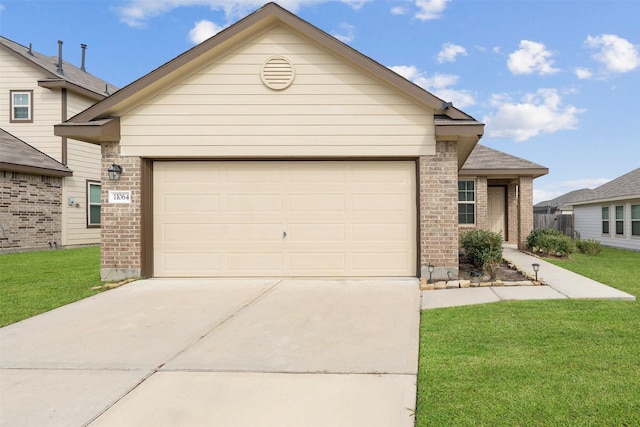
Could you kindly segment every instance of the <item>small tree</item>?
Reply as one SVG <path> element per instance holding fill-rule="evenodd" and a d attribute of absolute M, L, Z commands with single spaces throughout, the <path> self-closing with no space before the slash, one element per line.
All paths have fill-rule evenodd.
<path fill-rule="evenodd" d="M 501 234 L 484 230 L 471 230 L 461 235 L 460 240 L 464 255 L 468 261 L 488 275 L 493 279 L 495 279 L 498 267 L 502 259 L 502 246 L 503 240 Z"/>

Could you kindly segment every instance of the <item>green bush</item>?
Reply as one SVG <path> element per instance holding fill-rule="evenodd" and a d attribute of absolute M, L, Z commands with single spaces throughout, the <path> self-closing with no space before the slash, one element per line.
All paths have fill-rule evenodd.
<path fill-rule="evenodd" d="M 539 253 L 556 256 L 565 257 L 576 251 L 576 245 L 573 239 L 554 229 L 538 229 L 532 231 L 527 238 L 527 245 L 529 250 L 534 253 Z"/>
<path fill-rule="evenodd" d="M 473 264 L 477 267 L 482 269 L 486 273 L 493 277 L 498 266 L 502 259 L 502 248 L 503 240 L 501 234 L 489 231 L 481 230 L 471 230 L 461 235 L 460 242 L 465 257 Z"/>
<path fill-rule="evenodd" d="M 592 255 L 594 256 L 599 254 L 602 248 L 600 242 L 593 239 L 589 239 L 585 241 L 583 240 L 579 240 L 575 241 L 578 252 L 583 254 Z"/>

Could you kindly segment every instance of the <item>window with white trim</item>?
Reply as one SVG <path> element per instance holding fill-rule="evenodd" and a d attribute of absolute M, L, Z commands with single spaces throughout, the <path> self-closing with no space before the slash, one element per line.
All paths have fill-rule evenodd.
<path fill-rule="evenodd" d="M 100 213 L 101 207 L 101 185 L 99 181 L 87 181 L 87 227 L 99 227 L 101 223 Z"/>
<path fill-rule="evenodd" d="M 10 102 L 11 106 L 10 113 L 10 122 L 33 122 L 33 91 L 27 90 L 29 91 L 10 91 Z"/>
<path fill-rule="evenodd" d="M 632 233 L 631 231 L 632 236 L 640 236 L 640 205 L 631 205 L 631 225 Z"/>
<path fill-rule="evenodd" d="M 616 206 L 615 209 L 615 219 L 616 217 L 615 226 L 615 231 L 616 235 L 624 235 L 624 206 Z"/>
<path fill-rule="evenodd" d="M 610 219 L 609 208 L 608 206 L 606 207 L 602 207 L 602 216 L 601 214 L 602 222 L 602 233 L 605 234 L 609 234 L 610 232 Z"/>
<path fill-rule="evenodd" d="M 460 180 L 458 183 L 458 210 L 459 224 L 475 224 L 475 180 Z"/>

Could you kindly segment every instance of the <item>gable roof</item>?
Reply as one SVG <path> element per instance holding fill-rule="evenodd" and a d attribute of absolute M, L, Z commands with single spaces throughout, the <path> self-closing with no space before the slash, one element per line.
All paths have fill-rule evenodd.
<path fill-rule="evenodd" d="M 586 204 L 604 201 L 611 201 L 635 198 L 640 198 L 640 168 L 631 171 L 588 192 L 581 195 L 578 199 L 570 203 L 574 205 Z"/>
<path fill-rule="evenodd" d="M 64 165 L 11 134 L 0 128 L 0 170 L 40 175 L 61 177 L 72 175 L 72 171 Z"/>
<path fill-rule="evenodd" d="M 577 200 L 581 200 L 587 197 L 593 190 L 588 188 L 574 190 L 550 200 L 541 201 L 534 205 L 534 211 L 543 212 L 549 209 L 554 211 L 557 209 L 567 209 L 571 206 L 573 201 Z"/>
<path fill-rule="evenodd" d="M 111 96 L 95 104 L 64 123 L 55 126 L 56 135 L 97 143 L 104 141 L 118 141 L 119 136 L 105 134 L 103 126 L 83 127 L 74 127 L 79 124 L 101 119 L 115 118 L 132 108 L 145 97 L 149 96 L 188 72 L 198 69 L 249 38 L 266 29 L 279 25 L 302 34 L 313 42 L 366 74 L 392 88 L 418 104 L 428 108 L 445 119 L 436 124 L 436 136 L 444 139 L 457 137 L 466 138 L 460 146 L 464 160 L 483 133 L 484 125 L 473 118 L 377 62 L 274 3 L 269 3 L 253 13 L 125 87 Z"/>
<path fill-rule="evenodd" d="M 116 87 L 101 79 L 63 60 L 62 73 L 58 72 L 58 57 L 54 56 L 49 57 L 17 43 L 4 37 L 0 36 L 0 47 L 13 56 L 43 73 L 43 78 L 38 81 L 39 86 L 50 88 L 66 88 L 71 91 L 85 95 L 97 101 L 103 99 L 118 90 Z"/>
<path fill-rule="evenodd" d="M 460 175 L 476 175 L 507 176 L 530 175 L 536 178 L 540 176 L 548 174 L 548 168 L 533 162 L 488 147 L 483 145 L 478 144 L 474 149 L 460 171 Z"/>

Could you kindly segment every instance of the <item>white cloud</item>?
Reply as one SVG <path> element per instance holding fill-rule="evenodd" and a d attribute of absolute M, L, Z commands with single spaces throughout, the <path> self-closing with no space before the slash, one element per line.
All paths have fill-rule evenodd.
<path fill-rule="evenodd" d="M 193 28 L 189 32 L 189 38 L 193 44 L 198 44 L 213 36 L 223 29 L 223 28 L 212 22 L 207 20 L 201 20 L 196 22 Z"/>
<path fill-rule="evenodd" d="M 589 69 L 583 68 L 576 68 L 574 71 L 576 76 L 580 79 L 590 79 L 593 75 L 593 74 Z"/>
<path fill-rule="evenodd" d="M 407 9 L 404 7 L 400 6 L 396 6 L 391 8 L 391 13 L 394 15 L 403 15 L 407 13 Z"/>
<path fill-rule="evenodd" d="M 446 7 L 448 2 L 452 0 L 415 0 L 415 4 L 419 10 L 415 16 L 418 19 L 423 21 L 436 19 L 440 18 Z"/>
<path fill-rule="evenodd" d="M 471 92 L 464 90 L 460 90 L 452 88 L 459 81 L 459 76 L 450 74 L 441 74 L 437 73 L 430 77 L 413 65 L 407 66 L 393 66 L 388 68 L 409 80 L 432 93 L 445 101 L 452 102 L 455 107 L 462 108 L 475 104 L 476 102 Z"/>
<path fill-rule="evenodd" d="M 442 50 L 438 53 L 437 57 L 437 61 L 441 64 L 445 62 L 455 62 L 457 56 L 462 55 L 466 56 L 468 51 L 462 46 L 451 43 L 444 43 Z"/>
<path fill-rule="evenodd" d="M 521 142 L 543 133 L 552 133 L 563 130 L 576 128 L 578 121 L 578 115 L 586 111 L 570 105 L 563 107 L 561 98 L 556 89 L 539 89 L 534 93 L 526 94 L 520 102 L 513 102 L 508 95 L 501 94 L 493 95 L 491 101 L 491 105 L 496 108 L 495 112 L 484 117 L 483 121 L 487 124 L 487 136 L 491 138 L 511 138 L 517 142 Z"/>
<path fill-rule="evenodd" d="M 522 39 L 519 45 L 519 49 L 509 55 L 508 63 L 507 64 L 510 71 L 514 74 L 528 74 L 537 73 L 541 75 L 552 74 L 560 70 L 553 68 L 553 53 L 547 50 L 544 44 Z"/>
<path fill-rule="evenodd" d="M 616 35 L 610 34 L 604 34 L 597 36 L 588 36 L 586 42 L 589 47 L 598 51 L 592 57 L 603 64 L 609 72 L 616 73 L 624 73 L 632 71 L 640 67 L 640 54 L 639 49 L 627 40 Z"/>
<path fill-rule="evenodd" d="M 120 21 L 130 26 L 142 28 L 146 26 L 146 21 L 151 18 L 168 12 L 176 8 L 193 6 L 208 7 L 212 10 L 217 11 L 223 11 L 229 23 L 245 16 L 251 12 L 263 6 L 267 0 L 152 0 L 127 0 L 124 6 L 119 7 L 115 9 L 120 17 Z M 332 0 L 279 0 L 278 3 L 283 7 L 295 13 L 299 9 L 304 6 L 309 6 L 321 3 L 325 3 Z M 346 4 L 355 9 L 359 8 L 364 4 L 372 0 L 337 0 L 342 3 Z"/>
<path fill-rule="evenodd" d="M 346 23 L 341 23 L 339 27 L 339 33 L 334 32 L 332 35 L 336 38 L 344 43 L 349 43 L 353 41 L 355 37 L 355 28 L 353 25 Z"/>

